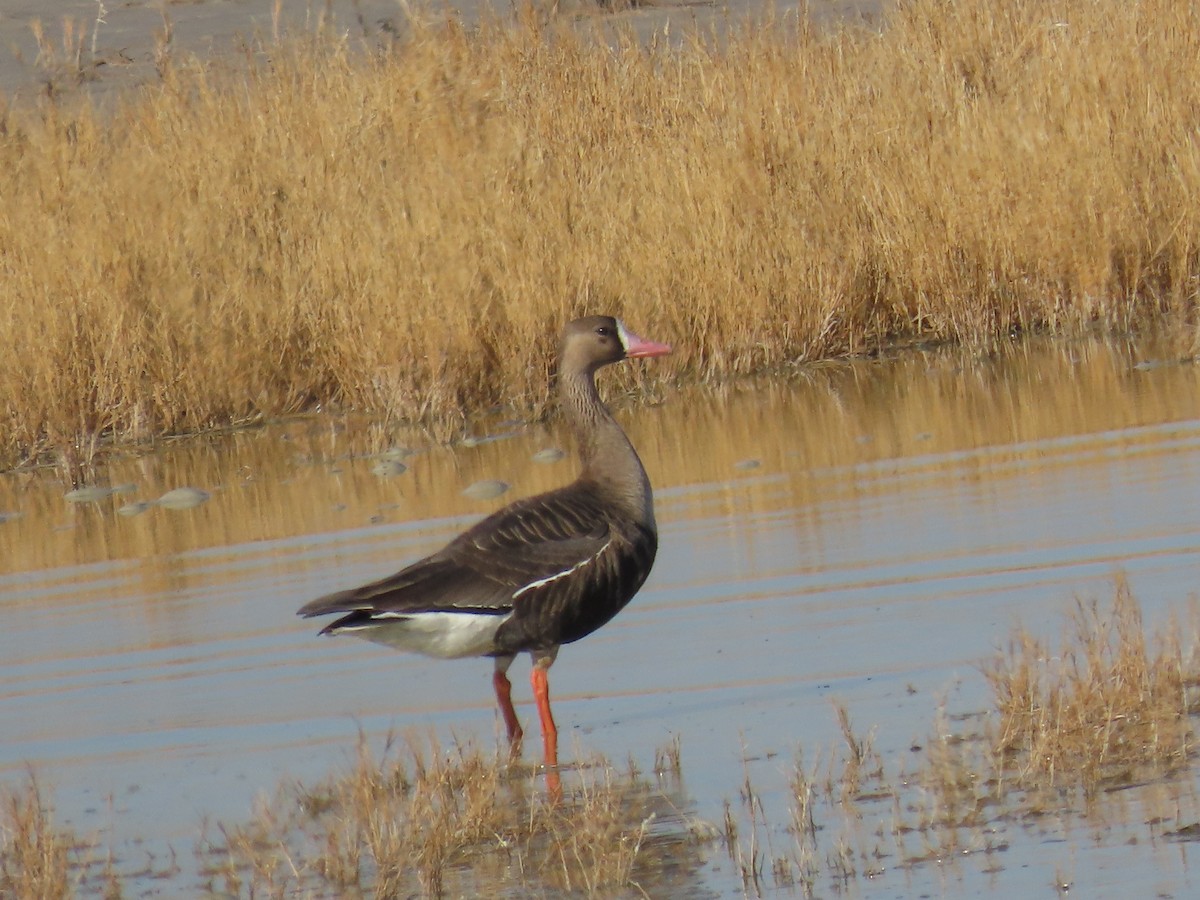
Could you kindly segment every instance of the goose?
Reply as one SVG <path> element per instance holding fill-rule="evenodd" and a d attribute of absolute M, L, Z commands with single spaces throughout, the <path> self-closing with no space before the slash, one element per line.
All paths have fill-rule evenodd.
<path fill-rule="evenodd" d="M 301 617 L 341 616 L 318 632 L 322 635 L 351 635 L 400 650 L 442 658 L 490 657 L 494 660 L 493 687 L 511 747 L 519 752 L 523 731 L 512 702 L 508 670 L 518 654 L 528 653 L 532 660 L 531 683 L 540 721 L 546 771 L 558 770 L 557 730 L 550 706 L 548 672 L 562 645 L 582 639 L 608 622 L 629 603 L 647 579 L 657 552 L 657 532 L 650 481 L 631 442 L 600 399 L 593 377 L 599 368 L 628 359 L 659 357 L 671 353 L 671 346 L 642 338 L 611 316 L 590 316 L 567 323 L 562 333 L 557 374 L 558 403 L 575 436 L 581 469 L 577 478 L 567 486 L 515 501 L 469 528 L 440 550 L 378 581 L 311 600 L 297 612 Z"/>

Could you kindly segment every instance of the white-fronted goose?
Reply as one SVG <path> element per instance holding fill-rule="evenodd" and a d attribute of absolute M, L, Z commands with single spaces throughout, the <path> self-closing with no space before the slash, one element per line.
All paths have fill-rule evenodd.
<path fill-rule="evenodd" d="M 517 653 L 530 652 L 533 662 L 531 681 L 542 726 L 546 766 L 557 767 L 557 730 L 550 710 L 547 673 L 561 645 L 581 639 L 609 621 L 631 600 L 648 576 L 656 554 L 657 536 L 650 484 L 633 446 L 600 400 L 593 379 L 597 368 L 626 359 L 667 355 L 671 347 L 639 338 L 613 317 L 595 316 L 574 320 L 563 330 L 558 373 L 559 403 L 576 436 L 582 471 L 573 484 L 515 502 L 481 521 L 439 551 L 382 580 L 314 600 L 298 610 L 301 617 L 346 614 L 324 628 L 320 634 L 350 634 L 399 649 L 443 658 L 494 657 L 494 688 L 510 741 L 517 747 L 523 734 L 512 704 L 507 672 Z"/>

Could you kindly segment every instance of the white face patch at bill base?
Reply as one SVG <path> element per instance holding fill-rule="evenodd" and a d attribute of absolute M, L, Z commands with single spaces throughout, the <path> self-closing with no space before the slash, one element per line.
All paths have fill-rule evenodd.
<path fill-rule="evenodd" d="M 413 613 L 381 613 L 369 624 L 340 628 L 337 633 L 345 633 L 400 650 L 440 658 L 451 659 L 486 655 L 493 650 L 496 632 L 511 617 L 511 613 L 501 615 L 466 612 L 433 611 Z"/>
<path fill-rule="evenodd" d="M 630 346 L 630 335 L 628 331 L 621 320 L 616 320 L 618 336 L 624 350 L 627 354 Z"/>

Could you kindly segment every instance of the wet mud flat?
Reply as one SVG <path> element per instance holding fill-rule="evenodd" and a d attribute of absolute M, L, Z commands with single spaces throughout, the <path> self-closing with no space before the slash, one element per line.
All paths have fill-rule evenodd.
<path fill-rule="evenodd" d="M 865 896 L 1050 896 L 1065 883 L 1089 896 L 1188 895 L 1193 887 L 1187 851 L 1199 817 L 1192 766 L 1139 768 L 1087 798 L 1067 790 L 1038 802 L 939 818 L 947 797 L 918 776 L 924 761 L 952 747 L 977 756 L 995 714 L 983 668 L 1020 625 L 1055 648 L 1080 597 L 1109 606 L 1118 574 L 1126 580 L 1149 634 L 1177 623 L 1185 645 L 1200 530 L 1200 423 L 1195 414 L 1197 372 L 1163 345 L 1078 341 L 1015 344 L 985 358 L 918 349 L 894 359 L 809 367 L 797 373 L 669 394 L 657 406 L 615 406 L 655 484 L 662 545 L 653 576 L 633 604 L 600 632 L 563 651 L 553 673 L 567 792 L 615 784 L 633 830 L 655 813 L 635 881 L 694 896 L 805 892 L 805 859 L 817 895 L 848 889 Z M 57 820 L 111 854 L 131 893 L 224 889 L 222 834 L 252 824 L 282 784 L 318 787 L 357 765 L 360 749 L 412 765 L 406 746 L 434 741 L 445 758 L 496 760 L 501 750 L 486 661 L 449 663 L 406 656 L 352 640 L 320 640 L 294 610 L 317 595 L 388 573 L 439 545 L 493 507 L 569 480 L 574 465 L 557 426 L 523 426 L 498 417 L 450 448 L 347 420 L 316 417 L 114 457 L 98 475 L 108 493 L 71 500 L 53 471 L 22 472 L 0 478 L 0 733 L 0 781 L 19 790 L 32 767 Z M 514 768 L 502 781 L 536 808 L 545 794 L 536 769 Z M 498 875 L 467 854 L 447 863 L 462 891 Z M 815 840 L 805 845 L 797 821 L 798 782 L 813 785 Z M 519 715 L 533 715 L 523 672 L 513 669 Z M 654 844 L 686 847 L 687 864 L 670 868 Z M 184 487 L 198 490 L 187 504 L 157 502 Z M 560 890 L 562 885 L 527 880 L 512 890 Z M 850 760 L 858 759 L 857 788 L 844 789 Z M 481 482 L 504 483 L 504 492 L 467 492 Z M 338 893 L 317 879 L 306 890 Z"/>

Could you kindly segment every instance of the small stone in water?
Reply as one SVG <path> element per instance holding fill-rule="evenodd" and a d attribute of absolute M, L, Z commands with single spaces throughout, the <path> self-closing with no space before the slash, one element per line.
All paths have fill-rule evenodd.
<path fill-rule="evenodd" d="M 67 492 L 64 497 L 68 502 L 77 503 L 96 502 L 111 495 L 113 491 L 110 487 L 96 486 L 88 486 L 86 487 L 77 488 Z"/>
<path fill-rule="evenodd" d="M 402 460 L 415 453 L 412 449 L 405 447 L 394 447 L 386 450 L 379 454 L 380 460 Z"/>
<path fill-rule="evenodd" d="M 116 509 L 119 515 L 130 517 L 138 515 L 151 508 L 155 504 L 145 501 L 139 501 L 126 504 Z"/>
<path fill-rule="evenodd" d="M 566 452 L 556 447 L 548 447 L 537 452 L 532 456 L 533 461 L 540 463 L 554 463 L 564 458 Z"/>
<path fill-rule="evenodd" d="M 209 492 L 193 487 L 180 487 L 167 492 L 156 502 L 164 508 L 182 510 L 196 507 L 207 501 L 210 497 Z"/>
<path fill-rule="evenodd" d="M 509 483 L 497 480 L 482 480 L 472 484 L 462 491 L 463 495 L 478 500 L 488 500 L 500 496 L 509 489 Z"/>
<path fill-rule="evenodd" d="M 14 511 L 12 512 L 0 512 L 0 524 L 5 523 L 19 518 L 24 514 L 18 511 Z"/>
<path fill-rule="evenodd" d="M 389 477 L 402 474 L 407 470 L 407 466 L 403 463 L 395 459 L 390 459 L 381 461 L 371 468 L 371 472 L 378 477 Z"/>
<path fill-rule="evenodd" d="M 750 470 L 758 468 L 761 464 L 760 460 L 751 458 L 739 461 L 734 464 L 734 468 L 740 470 Z"/>

